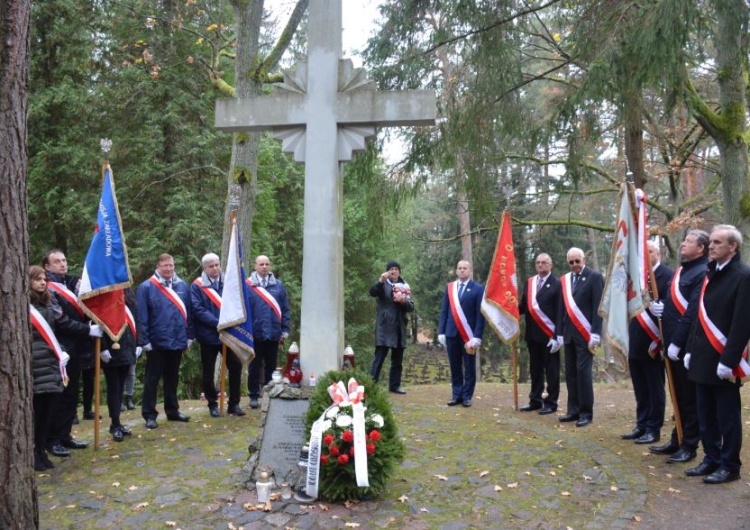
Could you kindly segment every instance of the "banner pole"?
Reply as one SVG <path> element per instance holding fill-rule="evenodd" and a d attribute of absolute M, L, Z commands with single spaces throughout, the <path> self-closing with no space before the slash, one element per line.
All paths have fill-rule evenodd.
<path fill-rule="evenodd" d="M 95 341 L 95 364 L 94 387 L 94 451 L 98 450 L 99 446 L 100 408 L 100 376 L 101 364 L 100 360 L 101 346 L 101 338 L 97 337 Z"/>

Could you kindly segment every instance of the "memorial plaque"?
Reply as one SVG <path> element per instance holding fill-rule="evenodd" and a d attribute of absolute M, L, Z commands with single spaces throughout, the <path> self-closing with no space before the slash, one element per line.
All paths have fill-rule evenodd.
<path fill-rule="evenodd" d="M 298 471 L 297 465 L 299 461 L 300 451 L 305 442 L 308 435 L 304 425 L 304 417 L 307 413 L 309 404 L 308 399 L 294 399 L 270 398 L 266 416 L 258 461 L 259 465 L 272 468 L 277 483 L 290 480 Z"/>

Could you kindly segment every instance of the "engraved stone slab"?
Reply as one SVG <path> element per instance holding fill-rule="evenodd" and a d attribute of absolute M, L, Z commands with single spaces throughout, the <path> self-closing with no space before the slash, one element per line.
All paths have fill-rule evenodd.
<path fill-rule="evenodd" d="M 297 465 L 300 457 L 300 451 L 306 440 L 307 435 L 304 425 L 304 419 L 310 403 L 307 399 L 293 399 L 273 398 L 268 400 L 268 404 L 259 455 L 258 464 L 264 468 L 271 468 L 278 483 L 291 480 L 298 471 Z"/>

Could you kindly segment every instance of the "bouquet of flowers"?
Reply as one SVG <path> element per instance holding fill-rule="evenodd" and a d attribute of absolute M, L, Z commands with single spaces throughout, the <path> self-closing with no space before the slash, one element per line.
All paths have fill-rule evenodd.
<path fill-rule="evenodd" d="M 398 436 L 395 424 L 385 392 L 366 375 L 355 371 L 356 378 L 349 379 L 348 389 L 342 382 L 343 378 L 352 376 L 352 371 L 342 372 L 329 372 L 323 375 L 315 389 L 306 420 L 307 427 L 312 430 L 314 422 L 319 421 L 320 437 L 318 488 L 319 496 L 330 501 L 360 499 L 369 495 L 377 495 L 383 491 L 387 480 L 403 459 L 404 447 Z M 360 448 L 356 450 L 355 435 L 356 425 L 355 408 L 364 409 L 363 420 L 364 429 L 360 431 Z M 358 381 L 368 383 L 368 394 L 365 405 L 365 388 Z M 313 458 L 312 439 L 311 440 L 311 458 Z"/>
<path fill-rule="evenodd" d="M 407 298 L 411 296 L 411 291 L 410 287 L 408 283 L 395 283 L 392 288 L 392 297 L 394 302 L 401 302 L 402 299 Z"/>

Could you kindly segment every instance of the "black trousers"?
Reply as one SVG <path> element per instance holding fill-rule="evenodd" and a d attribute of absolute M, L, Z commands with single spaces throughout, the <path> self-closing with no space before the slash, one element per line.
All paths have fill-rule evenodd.
<path fill-rule="evenodd" d="M 34 426 L 34 445 L 36 450 L 43 451 L 46 447 L 54 417 L 56 416 L 61 393 L 56 392 L 50 393 L 34 393 L 33 398 Z"/>
<path fill-rule="evenodd" d="M 93 410 L 92 406 L 95 386 L 94 384 L 95 374 L 95 367 L 81 370 L 82 392 L 82 403 L 84 412 L 89 412 Z"/>
<path fill-rule="evenodd" d="M 649 358 L 629 359 L 630 374 L 636 401 L 636 423 L 637 427 L 653 434 L 659 434 L 664 422 L 666 397 L 665 388 L 665 373 L 664 362 L 657 355 L 656 359 Z"/>
<path fill-rule="evenodd" d="M 565 355 L 566 385 L 568 393 L 567 414 L 578 415 L 582 418 L 593 418 L 593 412 L 594 398 L 592 377 L 593 355 L 584 339 L 577 334 L 569 341 L 565 343 Z"/>
<path fill-rule="evenodd" d="M 403 370 L 403 365 L 404 348 L 398 348 L 383 346 L 376 346 L 373 362 L 371 367 L 370 374 L 376 383 L 378 382 L 381 370 L 390 349 L 391 353 L 391 363 L 389 375 L 389 390 L 397 390 L 401 385 L 402 374 Z"/>
<path fill-rule="evenodd" d="M 253 360 L 250 364 L 248 378 L 248 391 L 251 399 L 258 399 L 260 396 L 260 388 L 270 382 L 273 372 L 277 368 L 279 341 L 275 341 L 258 341 L 254 342 L 255 356 Z"/>
<path fill-rule="evenodd" d="M 455 337 L 446 337 L 447 344 L 446 348 L 451 374 L 452 399 L 465 402 L 473 398 L 476 382 L 476 354 L 470 354 L 466 351 L 463 339 L 459 336 Z"/>
<path fill-rule="evenodd" d="M 73 424 L 77 411 L 80 376 L 81 378 L 80 360 L 74 352 L 68 352 L 71 357 L 66 367 L 69 382 L 59 397 L 59 401 L 56 413 L 52 421 L 48 439 L 48 445 L 52 445 L 71 439 L 71 432 Z"/>
<path fill-rule="evenodd" d="M 560 386 L 560 352 L 551 353 L 546 344 L 533 341 L 527 341 L 529 353 L 529 367 L 531 382 L 531 389 L 529 395 L 529 404 L 533 407 L 547 407 L 557 411 Z M 545 386 L 545 378 L 547 386 L 547 398 L 542 398 Z"/>
<path fill-rule="evenodd" d="M 159 381 L 163 379 L 164 403 L 165 412 L 168 417 L 175 415 L 179 412 L 179 405 L 177 397 L 177 390 L 182 354 L 182 350 L 153 350 L 146 353 L 147 357 L 142 402 L 142 417 L 146 420 L 157 418 L 158 412 L 156 408 L 157 392 Z"/>
<path fill-rule="evenodd" d="M 200 349 L 202 368 L 202 385 L 204 394 L 209 406 L 213 406 L 217 404 L 218 394 L 214 380 L 214 373 L 217 356 L 221 354 L 222 344 L 208 344 L 200 343 Z M 228 348 L 226 361 L 229 378 L 229 391 L 228 408 L 232 408 L 240 403 L 240 387 L 242 364 L 235 354 Z"/>
<path fill-rule="evenodd" d="M 703 462 L 712 465 L 716 465 L 732 473 L 739 473 L 741 465 L 740 454 L 742 442 L 741 402 L 739 385 L 725 386 L 719 386 L 696 384 L 696 395 L 701 441 L 705 454 Z"/>
<path fill-rule="evenodd" d="M 123 393 L 126 379 L 129 373 L 131 365 L 123 365 L 111 367 L 102 362 L 102 367 L 107 385 L 107 405 L 109 414 L 111 421 L 110 426 L 110 430 L 114 430 L 115 427 L 121 426 L 120 417 Z"/>
<path fill-rule="evenodd" d="M 689 380 L 687 373 L 682 360 L 676 361 L 670 361 L 677 400 L 677 404 L 680 415 L 683 431 L 683 437 L 682 446 L 693 450 L 697 449 L 700 439 L 695 383 Z M 676 427 L 674 427 L 670 438 L 676 443 L 678 439 Z"/>

